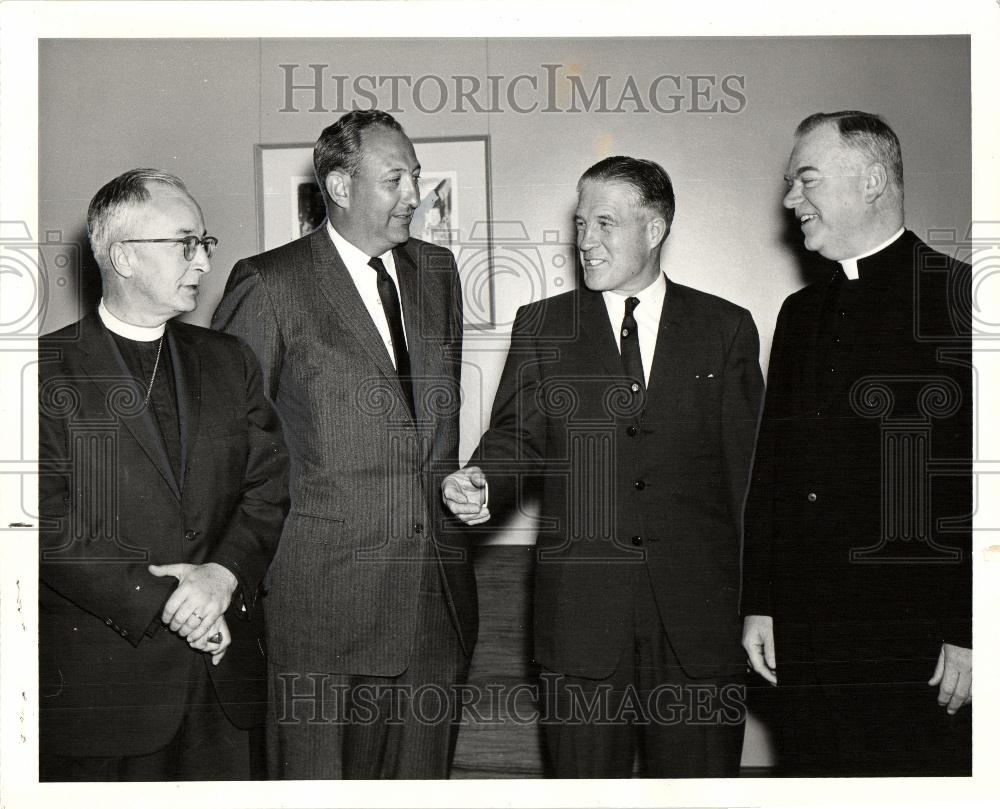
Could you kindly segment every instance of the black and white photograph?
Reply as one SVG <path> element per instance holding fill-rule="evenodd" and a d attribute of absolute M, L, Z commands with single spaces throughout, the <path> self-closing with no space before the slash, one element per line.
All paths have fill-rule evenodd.
<path fill-rule="evenodd" d="M 264 3 L 5 3 L 0 12 L 0 404 L 5 422 L 0 499 L 0 777 L 3 806 L 532 806 L 974 805 L 995 795 L 997 645 L 990 623 L 1000 605 L 996 430 L 1000 220 L 992 79 L 1000 63 L 1000 3 L 962 0 L 932 14 L 850 1 L 818 12 L 782 3 L 767 13 L 719 2 L 674 19 L 666 7 L 638 4 Z"/>

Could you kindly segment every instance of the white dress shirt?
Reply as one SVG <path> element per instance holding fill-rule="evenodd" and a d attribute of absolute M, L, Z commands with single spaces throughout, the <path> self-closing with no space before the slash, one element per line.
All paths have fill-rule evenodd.
<path fill-rule="evenodd" d="M 658 335 L 660 318 L 666 291 L 665 275 L 661 271 L 654 282 L 639 292 L 623 295 L 608 290 L 602 293 L 613 331 L 616 335 L 619 352 L 621 352 L 621 326 L 625 313 L 625 302 L 627 297 L 637 297 L 640 302 L 632 312 L 638 327 L 639 344 L 646 387 L 649 386 L 653 357 Z"/>
<path fill-rule="evenodd" d="M 337 251 L 344 263 L 384 343 L 391 362 L 395 365 L 395 356 L 388 322 L 378 292 L 376 271 L 368 265 L 370 257 L 339 234 L 328 220 L 327 229 L 330 237 Z M 402 302 L 392 251 L 390 250 L 377 257 L 382 260 L 387 272 L 392 279 Z M 405 331 L 405 314 L 401 303 L 401 315 Z"/>

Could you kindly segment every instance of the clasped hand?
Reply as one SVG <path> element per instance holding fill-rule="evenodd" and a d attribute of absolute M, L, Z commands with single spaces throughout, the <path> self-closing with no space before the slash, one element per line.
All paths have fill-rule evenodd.
<path fill-rule="evenodd" d="M 231 642 L 231 636 L 224 615 L 238 583 L 232 572 L 215 562 L 198 565 L 186 563 L 177 563 L 165 565 L 149 565 L 149 572 L 157 577 L 174 576 L 179 583 L 164 606 L 161 621 L 180 636 L 186 639 L 190 646 L 198 651 L 211 652 L 213 664 L 218 665 Z M 215 643 L 209 639 L 221 634 L 221 642 Z"/>

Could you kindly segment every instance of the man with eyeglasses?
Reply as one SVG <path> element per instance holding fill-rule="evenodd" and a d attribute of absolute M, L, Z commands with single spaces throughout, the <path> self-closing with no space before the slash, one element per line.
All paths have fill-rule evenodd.
<path fill-rule="evenodd" d="M 260 581 L 276 547 L 287 506 L 287 458 L 278 421 L 263 393 L 258 362 L 248 347 L 235 338 L 171 319 L 194 308 L 216 239 L 206 234 L 201 210 L 178 177 L 153 169 L 134 169 L 107 183 L 90 202 L 87 232 L 101 273 L 103 296 L 96 311 L 39 341 L 40 575 L 40 781 L 116 781 L 244 779 L 261 775 L 259 732 L 266 700 L 262 616 L 256 601 Z"/>

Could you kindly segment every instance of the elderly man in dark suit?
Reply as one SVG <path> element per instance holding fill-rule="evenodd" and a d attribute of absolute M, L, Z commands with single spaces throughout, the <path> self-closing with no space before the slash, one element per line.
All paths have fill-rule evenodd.
<path fill-rule="evenodd" d="M 785 205 L 800 223 L 806 248 L 830 260 L 826 277 L 788 297 L 779 313 L 770 362 L 767 394 L 747 506 L 743 604 L 744 644 L 754 670 L 779 688 L 783 706 L 780 763 L 788 775 L 898 776 L 970 774 L 971 682 L 971 516 L 972 392 L 969 299 L 970 267 L 932 250 L 904 226 L 902 161 L 898 137 L 882 119 L 865 112 L 845 111 L 810 116 L 799 125 L 787 170 Z"/>
<path fill-rule="evenodd" d="M 436 493 L 443 475 L 457 467 L 462 319 L 461 291 L 454 259 L 449 251 L 409 237 L 410 219 L 419 202 L 419 166 L 411 142 L 391 115 L 376 110 L 351 112 L 323 131 L 313 151 L 316 176 L 326 201 L 328 221 L 311 235 L 235 265 L 213 322 L 216 327 L 245 337 L 261 360 L 266 391 L 283 421 L 291 453 L 291 511 L 279 552 L 270 571 L 266 603 L 272 690 L 268 761 L 274 778 L 446 778 L 449 771 L 456 731 L 449 705 L 452 686 L 464 679 L 478 627 L 475 580 L 465 547 L 447 547 L 441 534 L 445 512 Z"/>
<path fill-rule="evenodd" d="M 287 458 L 277 418 L 263 394 L 258 362 L 247 346 L 234 338 L 170 319 L 194 308 L 216 239 L 205 232 L 201 210 L 177 177 L 152 169 L 136 169 L 111 181 L 95 195 L 88 213 L 88 233 L 102 277 L 103 297 L 96 312 L 39 341 L 40 447 L 40 776 L 42 780 L 117 780 L 236 779 L 254 776 L 249 729 L 262 724 L 266 695 L 262 618 L 257 599 L 259 585 L 277 544 L 287 505 Z"/>
<path fill-rule="evenodd" d="M 660 268 L 660 254 L 674 214 L 674 195 L 667 172 L 651 161 L 612 156 L 591 167 L 580 180 L 575 222 L 585 287 L 520 308 L 513 327 L 510 350 L 493 406 L 491 422 L 469 466 L 445 480 L 443 499 L 462 520 L 475 525 L 518 502 L 518 485 L 529 475 L 542 477 L 534 595 L 534 648 L 544 687 L 543 722 L 554 774 L 559 777 L 629 777 L 638 745 L 644 750 L 642 773 L 657 777 L 737 776 L 739 770 L 744 716 L 738 605 L 740 523 L 762 386 L 757 333 L 750 313 L 726 301 L 670 281 Z"/>

